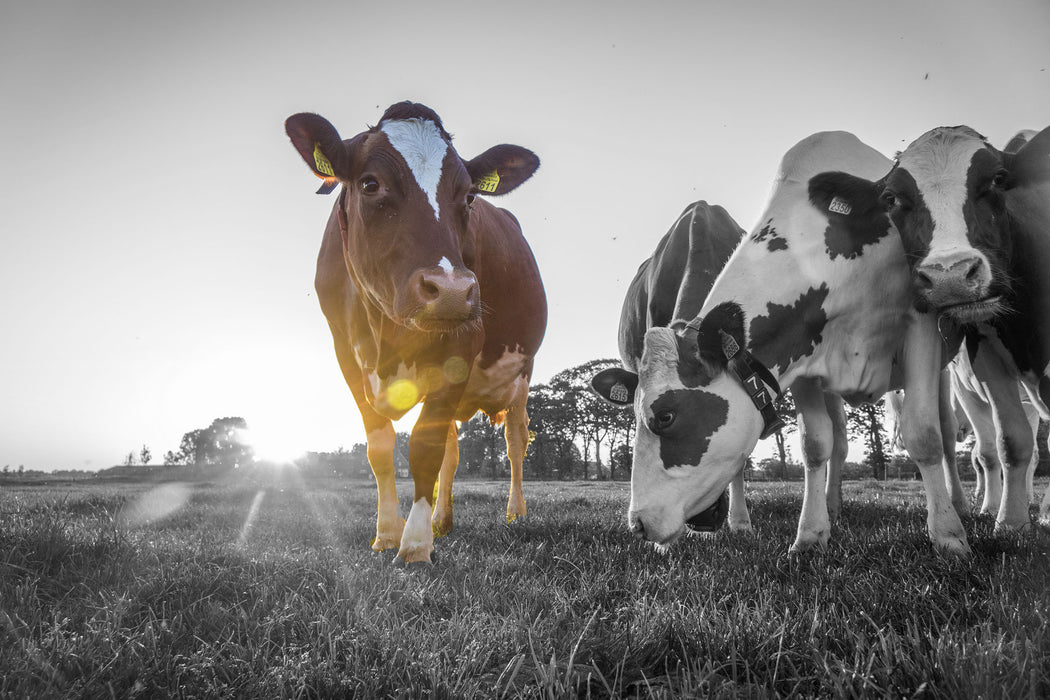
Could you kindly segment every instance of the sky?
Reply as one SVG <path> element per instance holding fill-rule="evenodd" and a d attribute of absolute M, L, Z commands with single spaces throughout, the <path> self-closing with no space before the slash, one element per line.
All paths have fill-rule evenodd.
<path fill-rule="evenodd" d="M 550 321 L 535 367 L 534 384 L 591 359 L 617 357 L 616 329 L 627 284 L 684 207 L 700 198 L 726 207 L 745 229 L 752 229 L 763 209 L 780 156 L 813 131 L 844 128 L 889 156 L 935 126 L 967 124 L 1001 145 L 1016 131 L 1050 124 L 1050 4 L 1043 0 L 707 2 L 428 2 L 303 4 L 260 2 L 44 1 L 4 4 L 0 16 L 0 383 L 0 465 L 48 470 L 105 468 L 147 444 L 156 460 L 179 445 L 182 434 L 224 416 L 243 416 L 253 429 L 261 457 L 284 458 L 365 441 L 360 419 L 336 364 L 329 332 L 312 289 L 316 255 L 333 198 L 314 195 L 318 184 L 283 133 L 284 118 L 301 111 L 320 112 L 347 138 L 376 123 L 388 105 L 408 98 L 437 110 L 464 159 L 502 142 L 520 144 L 541 156 L 540 171 L 516 191 L 493 201 L 515 212 L 537 259 L 549 298 Z"/>

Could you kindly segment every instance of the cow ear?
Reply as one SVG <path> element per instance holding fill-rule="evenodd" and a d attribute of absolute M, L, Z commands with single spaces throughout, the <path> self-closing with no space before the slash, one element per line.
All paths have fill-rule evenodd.
<path fill-rule="evenodd" d="M 531 151 L 519 146 L 503 144 L 493 147 L 471 160 L 464 163 L 476 189 L 483 194 L 501 195 L 511 191 L 530 178 L 539 166 L 539 158 Z"/>
<path fill-rule="evenodd" d="M 625 369 L 615 367 L 601 371 L 592 378 L 590 383 L 593 390 L 602 398 L 612 404 L 619 406 L 632 406 L 639 379 L 638 375 Z"/>
<path fill-rule="evenodd" d="M 1004 165 L 1009 172 L 1012 186 L 1026 186 L 1050 180 L 1050 126 L 1034 136 L 1015 153 L 1005 153 L 1003 157 Z"/>
<path fill-rule="evenodd" d="M 310 113 L 299 113 L 288 118 L 285 123 L 286 132 L 302 158 L 315 174 L 327 182 L 321 188 L 330 192 L 336 181 L 349 179 L 348 169 L 349 159 L 346 148 L 336 129 L 323 117 Z"/>
<path fill-rule="evenodd" d="M 820 211 L 847 216 L 853 213 L 863 215 L 871 213 L 875 208 L 880 207 L 879 198 L 884 185 L 843 172 L 825 172 L 814 176 L 808 184 L 810 202 Z"/>
<path fill-rule="evenodd" d="M 732 302 L 725 302 L 713 308 L 698 322 L 691 323 L 686 328 L 697 327 L 696 345 L 699 358 L 708 368 L 724 370 L 730 358 L 745 346 L 744 315 L 740 306 Z"/>

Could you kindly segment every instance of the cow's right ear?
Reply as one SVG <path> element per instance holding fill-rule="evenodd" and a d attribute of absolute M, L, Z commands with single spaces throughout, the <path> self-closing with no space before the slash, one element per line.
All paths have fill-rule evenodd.
<path fill-rule="evenodd" d="M 346 148 L 336 129 L 324 118 L 316 114 L 308 113 L 299 113 L 288 118 L 285 123 L 286 132 L 300 155 L 314 173 L 328 183 L 337 180 L 347 180 L 349 160 Z"/>
<path fill-rule="evenodd" d="M 1005 153 L 1003 157 L 1004 164 L 1010 172 L 1012 183 L 1017 186 L 1029 186 L 1050 180 L 1050 126 L 1035 135 L 1015 153 Z"/>
<path fill-rule="evenodd" d="M 639 379 L 638 375 L 625 369 L 615 367 L 601 371 L 591 379 L 591 387 L 600 397 L 612 404 L 619 406 L 632 406 Z"/>

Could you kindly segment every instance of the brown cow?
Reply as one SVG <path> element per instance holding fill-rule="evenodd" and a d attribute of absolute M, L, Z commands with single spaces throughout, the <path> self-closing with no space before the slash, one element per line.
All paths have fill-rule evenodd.
<path fill-rule="evenodd" d="M 458 462 L 457 421 L 466 421 L 480 409 L 495 422 L 503 421 L 512 478 L 507 510 L 508 522 L 526 513 L 522 490 L 522 463 L 528 442 L 526 403 L 534 356 L 545 333 L 547 311 L 545 293 L 533 255 L 514 216 L 480 199 L 477 194 L 501 195 L 514 189 L 534 173 L 540 162 L 533 152 L 518 146 L 498 145 L 469 161 L 460 159 L 437 113 L 422 105 L 404 101 L 387 109 L 378 125 L 344 142 L 330 122 L 315 114 L 299 113 L 286 120 L 286 130 L 297 150 L 316 175 L 325 179 L 322 193 L 343 186 L 328 222 L 318 258 L 315 288 L 333 335 L 338 363 L 360 409 L 367 436 L 368 457 L 378 486 L 378 507 L 375 552 L 396 545 L 404 562 L 430 561 L 434 535 L 445 535 L 452 527 L 452 483 Z M 420 402 L 423 406 L 410 436 L 409 459 L 414 485 L 413 504 L 407 522 L 399 516 L 393 464 L 394 432 L 392 424 Z"/>

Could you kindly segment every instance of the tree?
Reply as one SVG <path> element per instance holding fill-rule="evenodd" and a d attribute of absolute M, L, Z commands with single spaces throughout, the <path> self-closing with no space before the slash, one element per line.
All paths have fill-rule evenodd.
<path fill-rule="evenodd" d="M 885 480 L 886 476 L 888 461 L 885 430 L 883 426 L 885 418 L 885 399 L 881 399 L 875 404 L 864 404 L 854 407 L 846 405 L 847 433 L 851 439 L 861 440 L 867 449 L 865 461 L 872 469 L 873 477 L 878 480 Z"/>
<path fill-rule="evenodd" d="M 776 402 L 775 406 L 778 414 L 784 423 L 784 427 L 773 435 L 779 457 L 779 472 L 776 478 L 786 478 L 789 453 L 786 444 L 786 436 L 797 431 L 797 409 L 790 390 L 784 392 Z"/>
<path fill-rule="evenodd" d="M 124 456 L 123 466 L 130 466 L 134 465 L 136 457 L 134 451 L 130 451 Z"/>
<path fill-rule="evenodd" d="M 248 427 L 246 421 L 240 417 L 215 418 L 208 428 L 192 430 L 183 435 L 178 455 L 172 455 L 173 461 L 198 465 L 220 466 L 227 468 L 235 468 L 246 466 L 254 461 L 254 450 L 245 439 L 245 432 Z"/>
<path fill-rule="evenodd" d="M 143 466 L 147 466 L 152 458 L 152 454 L 148 447 L 144 444 L 139 454 L 139 458 L 140 462 Z"/>

